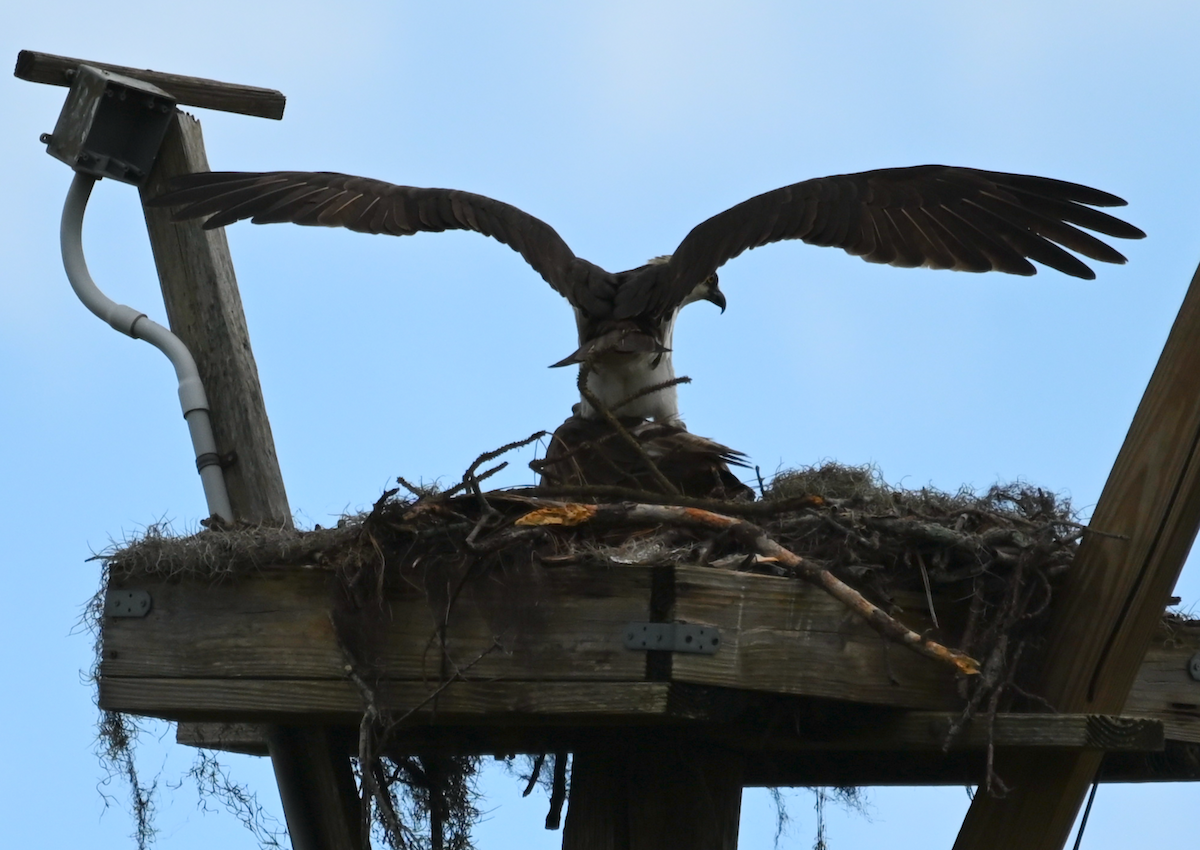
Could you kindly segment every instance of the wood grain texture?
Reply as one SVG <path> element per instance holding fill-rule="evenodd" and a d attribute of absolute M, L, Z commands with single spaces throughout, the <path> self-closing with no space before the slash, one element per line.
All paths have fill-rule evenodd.
<path fill-rule="evenodd" d="M 266 680 L 128 678 L 111 677 L 100 680 L 100 706 L 108 710 L 129 711 L 170 719 L 233 722 L 324 722 L 357 726 L 363 712 L 360 694 L 349 681 L 275 679 Z M 601 688 L 593 684 L 521 682 L 453 682 L 432 699 L 439 686 L 435 683 L 385 681 L 379 688 L 380 700 L 398 715 L 414 709 L 415 714 L 454 724 L 464 717 L 478 723 L 482 715 L 501 723 L 514 716 L 569 717 L 573 722 L 644 714 L 666 715 L 669 685 L 661 683 L 605 683 Z"/>
<path fill-rule="evenodd" d="M 129 584 L 151 590 L 154 608 L 145 619 L 112 619 L 105 622 L 101 676 L 183 677 L 252 679 L 279 678 L 345 681 L 344 658 L 336 643 L 329 615 L 333 602 L 332 576 L 321 570 L 265 570 L 257 576 L 219 585 L 191 581 Z M 592 569 L 575 566 L 544 570 L 537 600 L 532 600 L 520 630 L 489 615 L 489 608 L 465 592 L 452 610 L 446 631 L 445 650 L 459 669 L 472 662 L 471 679 L 539 680 L 544 679 L 636 681 L 644 678 L 646 655 L 624 649 L 622 631 L 630 621 L 643 621 L 648 617 L 651 571 L 644 568 Z M 444 673 L 435 617 L 423 594 L 406 585 L 388 591 L 390 621 L 387 627 L 382 662 L 390 678 L 438 682 Z M 489 652 L 499 637 L 502 647 Z"/>
<path fill-rule="evenodd" d="M 1146 654 L 1123 710 L 1125 715 L 1154 717 L 1164 721 L 1167 739 L 1200 744 L 1200 682 L 1192 678 L 1187 671 L 1188 660 L 1200 651 L 1200 623 L 1188 623 L 1177 620 L 1168 620 L 1156 634 Z"/>
<path fill-rule="evenodd" d="M 218 81 L 73 58 L 26 50 L 18 53 L 14 76 L 27 81 L 69 87 L 72 81 L 71 73 L 82 64 L 141 80 L 159 87 L 173 96 L 180 104 L 278 120 L 282 119 L 287 99 L 279 91 Z"/>
<path fill-rule="evenodd" d="M 1196 388 L 1196 375 L 1200 374 L 1200 272 L 1198 268 L 1089 525 L 1105 534 L 1085 536 L 1079 554 L 1057 599 L 1039 691 L 1061 712 L 1121 712 L 1200 524 L 1200 395 Z M 979 795 L 973 802 L 955 845 L 956 850 L 1000 850 L 1017 846 L 1031 850 L 1058 850 L 1064 845 L 1088 786 L 1101 762 L 1097 752 L 1079 752 L 1034 759 L 1026 755 L 996 762 L 998 771 L 1015 790 L 1002 800 Z"/>
<path fill-rule="evenodd" d="M 954 676 L 944 667 L 896 645 L 889 645 L 860 619 L 816 586 L 790 579 L 696 567 L 676 567 L 674 615 L 678 621 L 716 626 L 721 630 L 722 644 L 716 656 L 675 654 L 672 660 L 671 681 L 744 688 L 780 693 L 825 697 L 908 708 L 949 709 L 958 706 Z"/>
<path fill-rule="evenodd" d="M 210 404 L 215 439 L 220 454 L 236 452 L 236 461 L 224 471 L 235 518 L 241 521 L 291 526 L 291 516 L 251 347 L 249 334 L 224 231 L 205 231 L 194 223 L 175 224 L 166 209 L 143 207 L 171 330 L 183 341 L 195 358 Z M 176 113 L 147 182 L 139 189 L 143 202 L 163 191 L 171 178 L 181 174 L 208 170 L 200 126 L 192 116 Z"/>
<path fill-rule="evenodd" d="M 1163 721 L 1149 719 L 1100 715 L 1000 714 L 990 731 L 982 722 L 969 725 L 951 744 L 950 750 L 984 750 L 990 738 L 996 747 L 1045 748 L 1076 748 L 1104 751 L 1150 752 L 1162 750 L 1165 742 Z M 859 726 L 807 738 L 802 735 L 762 735 L 760 749 L 852 752 L 942 750 L 950 723 L 958 718 L 958 713 L 913 711 L 878 720 L 866 728 Z"/>
<path fill-rule="evenodd" d="M 722 723 L 674 724 L 693 728 L 695 737 L 723 743 L 731 749 L 855 753 L 871 751 L 942 751 L 948 727 L 959 715 L 949 712 L 900 712 L 870 724 L 783 732 Z M 1101 715 L 1000 715 L 990 733 L 984 724 L 969 725 L 953 742 L 949 751 L 985 749 L 989 736 L 997 747 L 1070 748 L 1098 749 L 1107 752 L 1157 752 L 1165 749 L 1164 728 L 1162 721 Z M 265 725 L 246 723 L 186 722 L 180 723 L 176 740 L 194 746 L 260 754 L 265 752 Z M 512 698 L 520 692 L 509 687 L 509 705 L 521 709 L 510 714 L 552 714 L 583 716 L 581 712 L 568 710 L 580 704 L 596 705 L 604 692 L 596 687 L 590 696 L 585 688 L 543 685 L 528 689 L 522 704 Z M 470 714 L 465 710 L 490 704 L 478 699 L 478 688 L 460 688 L 457 684 L 446 690 L 447 698 L 424 714 L 421 719 L 439 714 L 476 727 L 495 726 L 481 715 Z M 670 699 L 663 696 L 665 686 L 656 684 L 649 688 L 617 686 L 614 692 L 643 715 L 672 715 Z M 491 750 L 486 744 L 479 752 Z M 462 753 L 478 752 L 463 748 Z"/>
<path fill-rule="evenodd" d="M 950 677 L 937 663 L 885 643 L 819 590 L 802 583 L 773 577 L 676 567 L 672 618 L 720 627 L 723 644 L 715 656 L 670 654 L 661 681 L 755 692 L 839 699 L 859 703 L 930 710 L 952 710 L 958 706 Z M 329 616 L 334 599 L 332 574 L 323 569 L 264 569 L 256 574 L 218 584 L 186 579 L 116 580 L 112 586 L 146 589 L 154 599 L 151 613 L 143 619 L 109 619 L 104 624 L 100 678 L 177 680 L 183 689 L 189 680 L 303 680 L 337 689 L 345 687 L 344 659 L 336 644 Z M 640 682 L 647 678 L 648 654 L 624 649 L 622 635 L 626 623 L 651 619 L 654 570 L 648 567 L 601 568 L 573 565 L 545 568 L 536 583 L 536 594 L 518 629 L 489 615 L 490 603 L 464 591 L 446 630 L 446 648 L 458 668 L 478 659 L 467 675 L 474 682 Z M 1200 647 L 1200 630 L 1167 623 L 1158 634 L 1131 695 L 1128 714 L 1164 721 L 1173 740 L 1200 739 L 1200 686 L 1186 674 L 1186 662 Z M 424 594 L 406 585 L 388 590 L 389 621 L 382 661 L 389 679 L 427 684 L 439 683 L 451 667 L 442 667 L 434 616 Z M 715 716 L 716 705 L 677 702 L 675 715 L 700 719 Z M 479 657 L 492 646 L 499 632 L 505 632 L 503 646 Z M 152 707 L 126 704 L 128 710 L 148 714 Z"/>

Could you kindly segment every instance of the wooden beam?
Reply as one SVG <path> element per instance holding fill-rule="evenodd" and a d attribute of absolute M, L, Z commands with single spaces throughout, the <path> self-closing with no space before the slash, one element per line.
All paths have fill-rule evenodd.
<path fill-rule="evenodd" d="M 229 578 L 220 582 L 145 576 L 113 577 L 111 588 L 145 589 L 153 599 L 152 612 L 143 619 L 106 619 L 100 675 L 102 706 L 145 714 L 162 714 L 165 705 L 218 704 L 230 688 L 253 687 L 258 700 L 301 707 L 287 682 L 305 681 L 313 703 L 357 706 L 327 614 L 333 603 L 332 573 L 322 568 L 261 568 L 255 575 Z M 690 622 L 717 626 L 723 642 L 716 656 L 673 654 L 659 680 L 692 686 L 675 690 L 674 716 L 709 717 L 719 706 L 706 696 L 683 706 L 681 696 L 707 687 L 937 711 L 955 710 L 959 703 L 943 670 L 918 655 L 887 647 L 877 635 L 847 616 L 836 602 L 807 585 L 779 578 L 690 567 L 675 567 L 675 615 Z M 596 685 L 585 699 L 604 703 L 603 683 L 646 682 L 648 656 L 623 647 L 624 625 L 645 618 L 655 586 L 653 568 L 557 566 L 545 569 L 526 602 L 533 613 L 522 614 L 507 603 L 499 604 L 501 617 L 518 613 L 523 627 L 515 632 L 488 613 L 489 606 L 468 582 L 445 632 L 446 648 L 459 666 L 475 661 L 469 679 L 494 683 L 502 703 L 507 685 L 540 681 L 548 685 Z M 1200 624 L 1167 618 L 1148 653 L 1124 713 L 1164 721 L 1173 740 L 1200 741 L 1200 685 L 1187 674 L 1187 662 L 1200 648 Z M 400 583 L 386 592 L 391 619 L 384 634 L 381 662 L 388 680 L 411 683 L 423 696 L 443 678 L 435 619 L 423 592 Z M 500 630 L 508 633 L 503 650 L 482 656 Z M 547 692 L 530 689 L 523 698 L 532 711 Z M 153 689 L 138 690 L 136 679 L 156 680 Z M 118 686 L 125 695 L 119 706 L 111 702 Z M 181 691 L 175 698 L 163 692 L 173 687 Z M 481 694 L 480 711 L 489 705 Z"/>
<path fill-rule="evenodd" d="M 736 850 L 744 769 L 744 756 L 710 744 L 700 743 L 681 735 L 623 733 L 606 737 L 599 736 L 572 755 L 570 799 L 563 835 L 563 850 L 660 850 L 669 846 L 694 850 Z"/>
<path fill-rule="evenodd" d="M 1200 396 L 1195 377 L 1200 374 L 1200 272 L 1198 268 L 1089 525 L 1099 533 L 1087 535 L 1057 599 L 1038 692 L 1061 712 L 1120 713 L 1200 524 Z M 1060 850 L 1064 845 L 1088 787 L 1101 763 L 1100 752 L 1076 751 L 1049 757 L 1024 755 L 997 761 L 997 770 L 1012 790 L 1003 800 L 977 794 L 956 842 L 954 850 Z"/>
<path fill-rule="evenodd" d="M 411 709 L 421 717 L 437 716 L 440 722 L 452 724 L 468 717 L 473 722 L 500 724 L 522 715 L 549 723 L 557 716 L 577 723 L 589 720 L 613 723 L 636 722 L 637 715 L 666 716 L 669 684 L 635 682 L 617 683 L 455 682 L 442 686 L 435 680 L 424 682 L 384 680 L 378 687 L 381 702 L 401 714 Z M 273 722 L 303 725 L 324 722 L 356 726 L 362 715 L 361 695 L 348 680 L 324 681 L 285 679 L 264 680 L 131 678 L 107 677 L 100 684 L 100 705 L 108 710 L 125 710 L 134 705 L 150 716 L 178 719 Z"/>
<path fill-rule="evenodd" d="M 943 751 L 946 732 L 958 714 L 946 712 L 900 712 L 867 725 L 825 724 L 814 729 L 748 728 L 745 724 L 712 722 L 680 722 L 671 712 L 668 693 L 669 686 L 655 683 L 599 687 L 553 686 L 542 683 L 511 684 L 499 689 L 477 684 L 454 683 L 445 690 L 446 701 L 438 711 L 428 708 L 414 714 L 415 722 L 474 729 L 471 736 L 477 742 L 502 725 L 554 723 L 565 729 L 591 723 L 602 727 L 605 713 L 616 709 L 689 727 L 693 736 L 723 743 L 730 749 L 845 753 Z M 966 728 L 948 750 L 985 750 L 989 740 L 997 747 L 1094 749 L 1105 752 L 1161 752 L 1165 745 L 1163 722 L 1149 719 L 1100 715 L 999 714 L 991 731 L 979 723 Z M 182 723 L 176 740 L 195 746 L 258 753 L 265 752 L 265 726 L 259 723 L 189 723 L 186 734 Z M 504 746 L 483 744 L 482 749 L 464 748 L 455 754 L 469 755 L 502 750 Z M 419 705 L 420 694 L 410 692 L 408 705 Z M 605 705 L 594 703 L 598 694 L 610 694 Z M 394 697 L 399 689 L 389 682 L 388 690 Z M 492 709 L 484 718 L 484 707 Z M 630 715 L 618 719 L 628 723 Z"/>
<path fill-rule="evenodd" d="M 210 403 L 214 434 L 220 454 L 234 453 L 234 462 L 225 469 L 225 478 L 237 520 L 291 527 L 291 516 L 264 402 L 228 244 L 223 229 L 205 231 L 194 222 L 174 223 L 165 208 L 143 207 L 171 330 L 184 342 L 195 359 Z M 165 191 L 172 176 L 209 170 L 199 121 L 178 112 L 162 144 L 154 169 L 140 191 L 143 202 Z"/>
<path fill-rule="evenodd" d="M 947 753 L 926 750 L 903 753 L 870 751 L 849 755 L 834 751 L 764 751 L 747 758 L 746 787 L 813 786 L 978 786 L 984 784 L 986 768 L 985 754 L 978 750 L 960 750 Z M 1200 746 L 1168 741 L 1164 752 L 1140 753 L 1115 752 L 1104 754 L 1098 781 L 1108 783 L 1200 781 Z M 996 751 L 998 757 L 1005 758 L 1013 753 L 1003 748 Z M 1051 751 L 1039 750 L 1037 756 L 1044 759 Z"/>
<path fill-rule="evenodd" d="M 287 100 L 279 91 L 200 78 L 134 68 L 31 51 L 23 50 L 18 53 L 14 76 L 27 81 L 69 87 L 76 68 L 82 64 L 141 80 L 159 87 L 173 96 L 182 105 L 206 108 L 278 120 L 282 118 Z"/>
<path fill-rule="evenodd" d="M 195 222 L 173 224 L 166 209 L 143 207 L 171 329 L 192 352 L 208 397 L 217 451 L 230 458 L 224 472 L 235 520 L 290 527 L 291 517 L 224 232 L 202 230 Z M 354 781 L 349 758 L 330 752 L 327 737 L 318 729 L 271 727 L 267 735 L 291 839 L 297 850 L 354 850 L 361 846 L 357 801 L 351 799 Z M 143 203 L 163 190 L 174 175 L 208 170 L 200 126 L 193 117 L 176 112 L 147 183 L 140 188 Z"/>

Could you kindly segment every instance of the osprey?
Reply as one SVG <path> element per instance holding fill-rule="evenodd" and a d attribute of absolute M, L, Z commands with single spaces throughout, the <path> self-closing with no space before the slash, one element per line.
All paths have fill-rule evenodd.
<path fill-rule="evenodd" d="M 1094 279 L 1092 270 L 1068 250 L 1101 262 L 1124 263 L 1126 257 L 1080 227 L 1116 238 L 1143 238 L 1142 230 L 1094 208 L 1125 205 L 1121 198 L 1086 186 L 1048 178 L 929 164 L 815 178 L 758 195 L 710 218 L 691 230 L 672 254 L 616 274 L 574 255 L 563 239 L 546 223 L 515 207 L 487 197 L 458 190 L 401 186 L 373 179 L 323 172 L 206 172 L 177 177 L 171 191 L 150 202 L 157 206 L 178 206 L 174 220 L 209 216 L 203 227 L 213 229 L 247 218 L 258 224 L 283 222 L 339 227 L 366 233 L 401 235 L 461 228 L 490 236 L 514 249 L 574 308 L 580 348 L 554 366 L 581 364 L 587 371 L 587 386 L 599 403 L 622 416 L 681 427 L 671 357 L 673 329 L 681 308 L 701 300 L 726 308 L 715 272 L 745 250 L 797 238 L 810 244 L 837 247 L 871 262 L 898 266 L 1033 275 L 1037 271 L 1031 260 L 1078 278 Z M 586 420 L 600 417 L 585 396 L 576 413 Z"/>

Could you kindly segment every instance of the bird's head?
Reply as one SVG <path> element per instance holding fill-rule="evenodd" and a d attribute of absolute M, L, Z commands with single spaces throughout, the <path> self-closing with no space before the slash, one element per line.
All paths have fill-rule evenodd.
<path fill-rule="evenodd" d="M 688 297 L 682 302 L 682 306 L 701 300 L 709 301 L 719 307 L 722 313 L 726 310 L 726 299 L 724 294 L 718 287 L 718 275 L 714 273 L 695 287 Z"/>
<path fill-rule="evenodd" d="M 689 295 L 679 304 L 679 308 L 698 301 L 705 300 L 718 306 L 723 314 L 726 308 L 726 299 L 723 292 L 718 287 L 718 275 L 714 272 L 701 282 L 695 286 Z M 644 268 L 667 265 L 671 259 L 671 255 L 664 255 L 650 259 Z"/>

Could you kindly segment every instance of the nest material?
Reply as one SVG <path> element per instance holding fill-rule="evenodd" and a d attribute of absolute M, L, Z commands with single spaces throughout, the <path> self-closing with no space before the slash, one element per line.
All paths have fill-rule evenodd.
<path fill-rule="evenodd" d="M 600 487 L 537 488 L 482 492 L 472 470 L 454 494 L 412 490 L 407 498 L 389 490 L 369 512 L 343 519 L 333 528 L 305 531 L 265 528 L 220 529 L 174 538 L 153 527 L 142 538 L 103 556 L 111 576 L 154 575 L 226 580 L 267 567 L 322 565 L 340 576 L 341 597 L 331 617 L 351 676 L 365 704 L 359 751 L 365 819 L 374 816 L 393 847 L 413 847 L 412 815 L 402 816 L 402 800 L 423 801 L 430 836 L 454 835 L 446 846 L 464 847 L 473 809 L 468 788 L 474 762 L 442 765 L 438 782 L 429 783 L 429 770 L 405 773 L 388 754 L 391 737 L 407 719 L 380 702 L 373 684 L 385 673 L 378 661 L 387 613 L 379 595 L 384 584 L 398 580 L 425 589 L 432 609 L 445 615 L 469 577 L 489 576 L 503 590 L 491 599 L 495 622 L 512 621 L 530 600 L 530 572 L 545 560 L 596 564 L 705 565 L 719 569 L 760 571 L 812 579 L 814 573 L 855 588 L 883 613 L 922 599 L 935 625 L 936 639 L 960 651 L 951 655 L 981 659 L 981 675 L 960 678 L 963 713 L 948 735 L 954 736 L 971 717 L 1039 702 L 1028 690 L 1056 580 L 1069 568 L 1083 531 L 1065 499 L 1026 484 L 994 487 L 985 493 L 896 489 L 885 484 L 874 469 L 829 465 L 778 474 L 759 502 L 701 500 Z M 646 516 L 698 516 L 724 519 L 724 531 L 713 525 L 665 522 L 647 532 Z M 635 505 L 588 505 L 616 498 L 659 504 L 636 515 Z M 567 780 L 555 772 L 555 789 L 560 807 Z M 989 752 L 988 788 L 1003 791 L 1003 783 L 991 773 Z M 764 542 L 790 558 L 764 557 Z M 945 599 L 959 600 L 954 610 L 937 610 Z M 929 637 L 908 635 L 946 651 Z"/>
<path fill-rule="evenodd" d="M 829 571 L 886 611 L 919 593 L 938 627 L 937 638 L 983 662 L 985 691 L 1003 690 L 1010 697 L 1023 690 L 1055 582 L 1069 567 L 1083 531 L 1066 500 L 1042 489 L 1021 484 L 995 487 L 981 495 L 965 490 L 951 494 L 930 489 L 904 490 L 886 485 L 874 469 L 831 464 L 778 474 L 759 502 L 710 502 L 643 495 L 646 501 L 677 502 L 751 520 L 772 540 L 816 568 Z M 427 588 L 457 577 L 486 574 L 489 567 L 506 573 L 541 558 L 598 563 L 701 564 L 719 568 L 787 573 L 775 559 L 763 557 L 738 536 L 700 528 L 664 525 L 646 534 L 644 521 L 634 537 L 618 524 L 517 526 L 517 521 L 539 506 L 597 498 L 606 488 L 528 489 L 481 492 L 471 496 L 420 492 L 406 498 L 387 492 L 369 512 L 344 519 L 334 528 L 307 531 L 261 528 L 218 529 L 179 539 L 151 529 L 143 538 L 104 556 L 113 574 L 189 575 L 219 580 L 267 566 L 322 565 L 338 571 L 357 587 L 365 569 L 375 578 L 362 587 L 398 578 Z M 955 611 L 938 611 L 938 599 L 968 600 Z M 441 571 L 437 582 L 427 581 L 430 571 Z M 448 600 L 429 600 L 440 608 Z"/>

